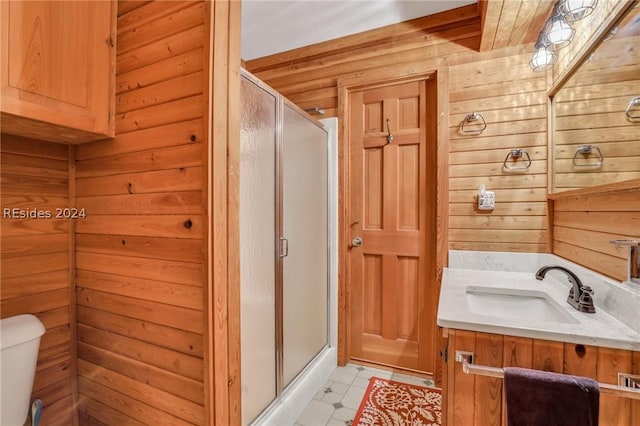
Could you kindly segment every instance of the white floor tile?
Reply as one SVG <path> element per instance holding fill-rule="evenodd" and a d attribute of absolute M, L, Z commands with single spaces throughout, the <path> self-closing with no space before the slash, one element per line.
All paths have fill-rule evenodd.
<path fill-rule="evenodd" d="M 353 386 L 349 388 L 341 402 L 343 406 L 352 409 L 357 410 L 364 395 L 367 388 L 356 387 L 358 386 Z"/>
<path fill-rule="evenodd" d="M 338 393 L 344 395 L 348 389 L 350 385 L 343 383 L 337 382 L 333 382 L 331 386 L 332 393 L 333 392 Z"/>
<path fill-rule="evenodd" d="M 300 416 L 297 421 L 300 425 L 307 426 L 325 426 L 331 417 L 335 409 L 333 405 L 315 400 L 312 400 L 307 406 Z"/>
<path fill-rule="evenodd" d="M 365 388 L 369 386 L 370 380 L 371 379 L 367 378 L 356 377 L 353 382 L 351 386 L 355 386 Z"/>
<path fill-rule="evenodd" d="M 343 399 L 344 395 L 345 394 L 343 394 L 332 392 L 325 394 L 321 401 L 324 402 L 331 404 L 334 404 L 339 402 Z"/>
<path fill-rule="evenodd" d="M 333 419 L 341 421 L 343 424 L 349 420 L 353 420 L 356 414 L 357 410 L 345 407 L 343 407 L 338 409 L 333 413 L 332 418 Z"/>
<path fill-rule="evenodd" d="M 343 421 L 336 420 L 334 419 L 330 419 L 326 426 L 346 426 L 346 423 Z"/>
<path fill-rule="evenodd" d="M 351 384 L 357 375 L 358 371 L 355 367 L 348 365 L 349 366 L 339 367 L 334 371 L 330 377 L 331 381 L 343 383 L 347 384 Z"/>

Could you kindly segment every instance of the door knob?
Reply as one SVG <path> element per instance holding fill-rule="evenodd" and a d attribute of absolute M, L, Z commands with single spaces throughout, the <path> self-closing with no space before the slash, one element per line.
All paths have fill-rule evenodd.
<path fill-rule="evenodd" d="M 355 237 L 352 241 L 352 247 L 359 247 L 361 246 L 363 242 L 361 238 L 359 237 Z"/>

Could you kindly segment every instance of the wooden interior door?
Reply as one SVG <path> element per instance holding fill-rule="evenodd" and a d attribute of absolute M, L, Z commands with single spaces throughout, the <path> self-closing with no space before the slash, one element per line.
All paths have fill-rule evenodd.
<path fill-rule="evenodd" d="M 350 224 L 349 273 L 349 359 L 430 373 L 434 371 L 435 352 L 434 348 L 435 316 L 430 299 L 435 273 L 435 233 L 436 157 L 435 122 L 431 122 L 436 101 L 435 89 L 425 80 L 350 92 L 349 157 Z M 360 246 L 354 238 L 362 238 Z M 394 138 L 389 142 L 389 131 Z"/>

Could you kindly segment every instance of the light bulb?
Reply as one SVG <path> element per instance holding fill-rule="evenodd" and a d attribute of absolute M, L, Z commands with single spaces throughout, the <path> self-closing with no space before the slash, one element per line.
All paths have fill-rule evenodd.
<path fill-rule="evenodd" d="M 569 22 L 573 22 L 584 18 L 592 13 L 595 8 L 597 4 L 597 0 L 561 0 L 558 6 L 558 12 Z"/>
<path fill-rule="evenodd" d="M 548 21 L 543 30 L 544 37 L 543 35 L 542 41 L 545 46 L 553 50 L 558 50 L 568 45 L 571 41 L 576 30 L 571 27 L 563 16 L 559 15 L 555 15 Z"/>
<path fill-rule="evenodd" d="M 531 68 L 535 71 L 544 71 L 553 67 L 557 60 L 557 56 L 555 52 L 551 50 L 544 46 L 539 45 L 535 52 L 529 64 Z"/>

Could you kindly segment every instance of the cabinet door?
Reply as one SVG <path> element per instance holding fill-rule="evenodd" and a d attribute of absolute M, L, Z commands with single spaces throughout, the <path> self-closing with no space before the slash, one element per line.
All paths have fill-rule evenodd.
<path fill-rule="evenodd" d="M 1 54 L 2 132 L 61 142 L 78 142 L 103 138 L 114 134 L 113 108 L 114 104 L 115 22 L 116 3 L 108 1 L 13 1 L 1 3 Z"/>

